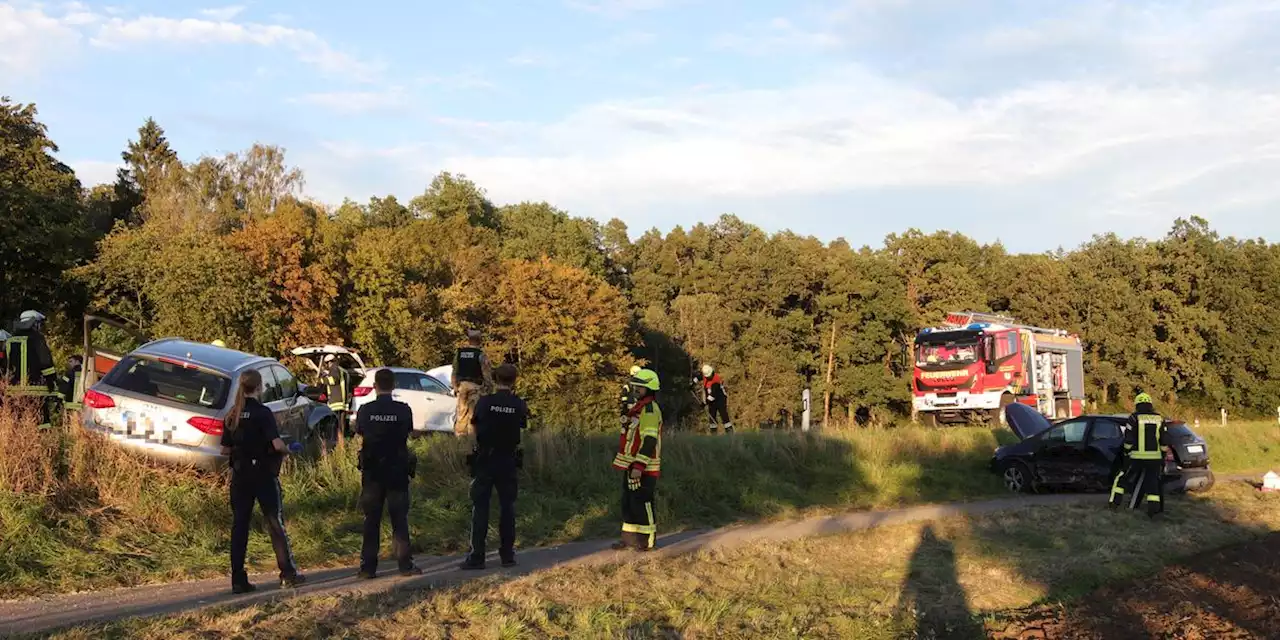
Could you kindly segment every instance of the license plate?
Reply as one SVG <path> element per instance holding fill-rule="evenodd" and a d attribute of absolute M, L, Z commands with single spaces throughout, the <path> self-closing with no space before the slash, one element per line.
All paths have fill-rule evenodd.
<path fill-rule="evenodd" d="M 1199 445 L 1190 445 L 1186 447 L 1186 448 L 1189 453 L 1202 453 L 1204 450 L 1203 446 Z"/>

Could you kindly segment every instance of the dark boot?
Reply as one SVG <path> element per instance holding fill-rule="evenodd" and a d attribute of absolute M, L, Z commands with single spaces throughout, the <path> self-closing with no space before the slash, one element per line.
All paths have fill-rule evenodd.
<path fill-rule="evenodd" d="M 619 551 L 623 551 L 631 549 L 637 549 L 638 547 L 636 539 L 636 534 L 629 532 L 622 532 L 620 541 L 614 543 L 611 547 L 614 550 Z"/>

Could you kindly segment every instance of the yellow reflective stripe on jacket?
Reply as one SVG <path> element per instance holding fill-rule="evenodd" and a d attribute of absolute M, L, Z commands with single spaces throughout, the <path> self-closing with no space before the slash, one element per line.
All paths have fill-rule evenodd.
<path fill-rule="evenodd" d="M 1163 416 L 1145 414 L 1137 416 L 1136 438 L 1137 443 L 1130 455 L 1131 458 L 1139 460 L 1158 460 L 1163 458 L 1160 440 L 1160 436 L 1163 430 Z M 1153 432 L 1154 442 L 1149 442 L 1148 431 Z"/>

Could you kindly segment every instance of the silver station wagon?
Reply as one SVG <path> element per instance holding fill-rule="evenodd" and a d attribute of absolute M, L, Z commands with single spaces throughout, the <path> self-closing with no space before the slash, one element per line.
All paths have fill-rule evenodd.
<path fill-rule="evenodd" d="M 101 380 L 84 391 L 82 418 L 83 428 L 108 435 L 110 439 L 133 451 L 166 462 L 209 469 L 221 468 L 227 463 L 220 446 L 224 420 L 233 403 L 241 372 L 251 369 L 259 370 L 264 382 L 261 401 L 275 413 L 282 439 L 287 443 L 330 442 L 336 435 L 336 417 L 324 402 L 322 389 L 303 386 L 282 364 L 273 359 L 203 343 L 169 338 L 147 343 L 121 359 Z"/>

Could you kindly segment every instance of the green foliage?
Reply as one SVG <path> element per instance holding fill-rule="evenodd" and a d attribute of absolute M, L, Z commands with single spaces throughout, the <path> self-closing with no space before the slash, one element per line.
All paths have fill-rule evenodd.
<path fill-rule="evenodd" d="M 89 253 L 91 242 L 80 199 L 81 186 L 71 169 L 52 155 L 59 150 L 38 120 L 35 105 L 14 104 L 6 97 L 0 97 L 0 309 L 1 327 L 24 309 L 40 308 L 49 313 L 51 303 L 63 307 L 74 304 L 78 295 L 61 277 L 63 271 L 76 265 Z"/>
<path fill-rule="evenodd" d="M 661 401 L 670 426 L 701 424 L 701 409 L 689 383 L 700 364 L 714 364 L 724 378 L 738 426 L 793 425 L 803 389 L 813 389 L 817 418 L 831 425 L 887 421 L 909 410 L 909 345 L 917 330 L 958 309 L 989 310 L 1080 334 L 1085 346 L 1086 394 L 1098 407 L 1120 408 L 1138 388 L 1155 394 L 1166 412 L 1230 411 L 1271 415 L 1280 396 L 1280 244 L 1220 237 L 1200 218 L 1177 221 L 1164 238 L 1126 240 L 1103 234 L 1073 251 L 1011 256 L 998 244 L 984 245 L 953 231 L 892 233 L 880 249 L 762 230 L 733 216 L 664 233 L 652 229 L 632 240 L 625 223 L 577 218 L 543 201 L 495 207 L 482 188 L 460 174 L 442 173 L 406 205 L 389 195 L 327 211 L 301 197 L 303 177 L 276 146 L 256 145 L 240 153 L 181 162 L 158 124 L 147 119 L 121 156 L 127 162 L 116 183 L 83 192 L 30 107 L 3 101 L 0 209 L 6 232 L 0 235 L 0 312 L 7 319 L 28 306 L 49 307 L 54 345 L 75 345 L 78 317 L 86 305 L 121 316 L 152 332 L 228 343 L 278 357 L 297 344 L 327 342 L 355 345 L 378 364 L 432 367 L 448 362 L 467 328 L 485 327 L 492 358 L 517 361 L 545 426 L 572 428 L 610 424 L 613 387 L 628 364 L 642 360 L 660 372 L 665 390 Z"/>

